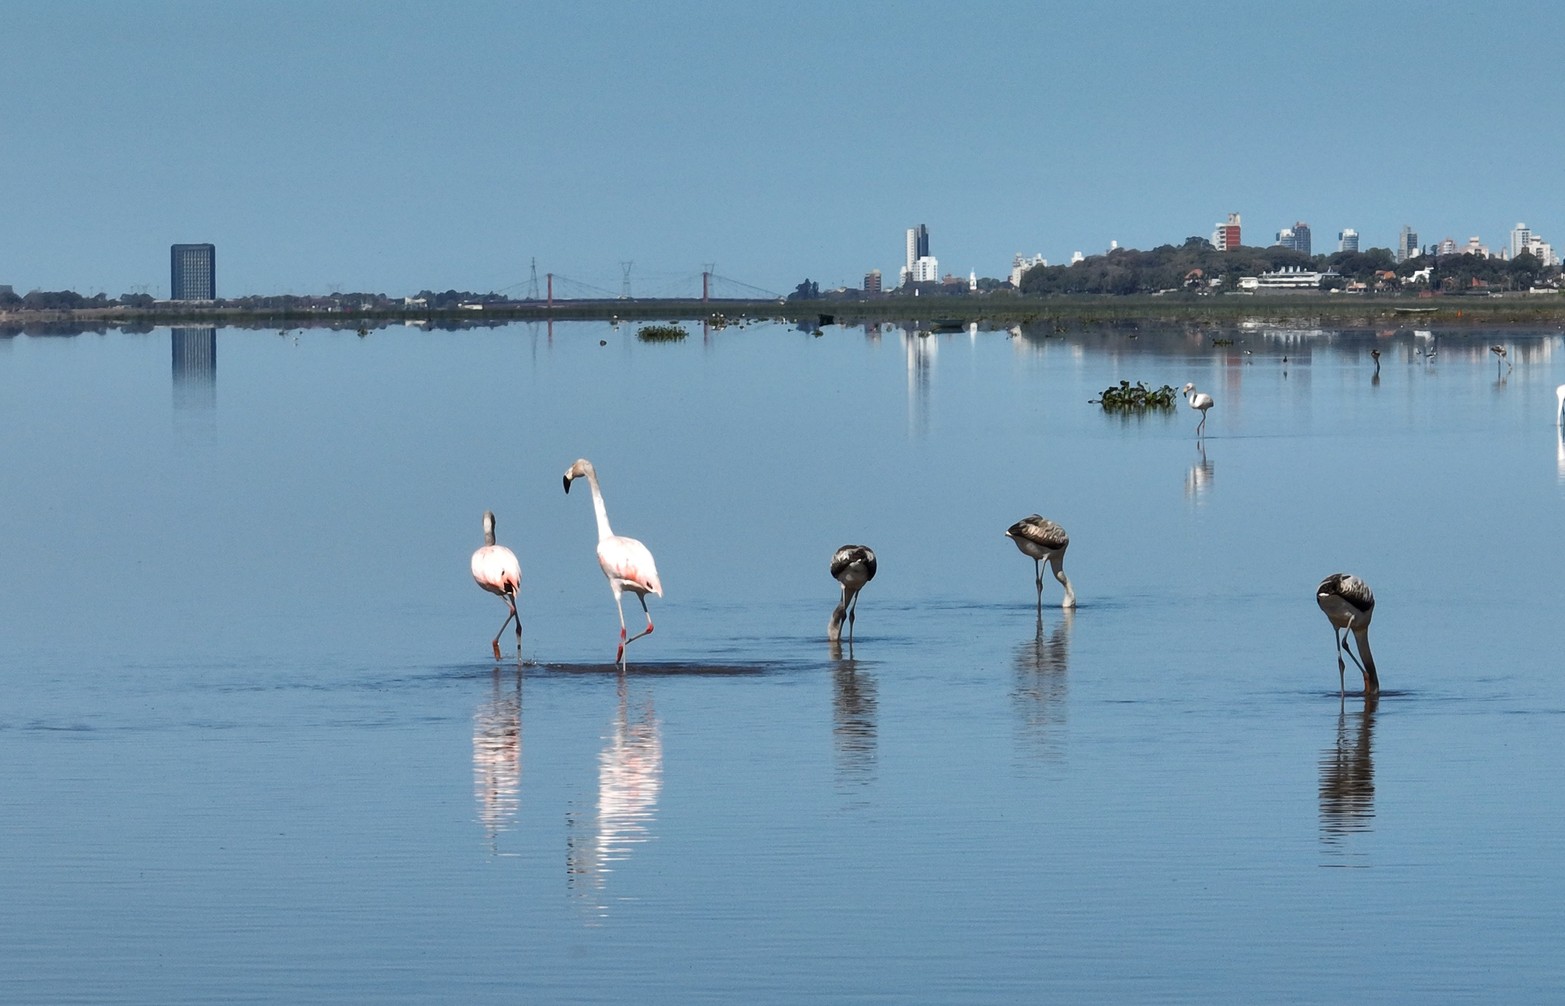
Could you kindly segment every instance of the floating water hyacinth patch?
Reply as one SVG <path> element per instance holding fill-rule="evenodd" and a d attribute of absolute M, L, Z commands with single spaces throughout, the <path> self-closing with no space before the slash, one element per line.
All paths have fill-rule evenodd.
<path fill-rule="evenodd" d="M 679 341 L 685 339 L 689 333 L 685 328 L 677 325 L 659 324 L 644 326 L 637 331 L 637 338 L 642 342 L 664 342 Z"/>
<path fill-rule="evenodd" d="M 1104 391 L 1099 399 L 1092 400 L 1090 404 L 1100 404 L 1105 411 L 1122 412 L 1141 412 L 1151 410 L 1173 410 L 1178 394 L 1172 387 L 1165 385 L 1157 389 L 1149 389 L 1142 381 L 1132 385 L 1123 379 L 1116 388 L 1112 386 Z"/>

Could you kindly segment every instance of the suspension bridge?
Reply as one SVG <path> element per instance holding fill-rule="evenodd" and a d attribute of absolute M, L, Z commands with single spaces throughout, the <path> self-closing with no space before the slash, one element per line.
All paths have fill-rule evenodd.
<path fill-rule="evenodd" d="M 513 300 L 546 304 L 646 300 L 717 301 L 782 300 L 783 294 L 717 274 L 712 266 L 694 272 L 677 274 L 633 272 L 633 262 L 620 262 L 619 290 L 608 287 L 615 280 L 598 277 L 592 282 L 549 272 L 540 277 L 535 263 L 529 279 L 495 291 Z"/>

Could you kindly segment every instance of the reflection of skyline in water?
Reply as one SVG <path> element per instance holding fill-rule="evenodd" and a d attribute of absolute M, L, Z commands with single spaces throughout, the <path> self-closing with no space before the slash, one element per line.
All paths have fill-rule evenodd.
<path fill-rule="evenodd" d="M 176 327 L 171 329 L 171 348 L 174 403 L 177 408 L 210 408 L 215 405 L 217 350 L 216 327 Z"/>
<path fill-rule="evenodd" d="M 608 907 L 602 896 L 615 864 L 628 860 L 634 847 L 650 840 L 661 786 L 662 760 L 660 728 L 650 694 L 632 713 L 626 676 L 620 675 L 618 686 L 618 711 L 605 746 L 599 755 L 598 789 L 595 819 L 585 826 L 572 815 L 567 816 L 567 882 L 578 896 L 592 901 L 592 908 L 601 916 Z"/>
<path fill-rule="evenodd" d="M 876 682 L 873 676 L 859 669 L 852 657 L 842 660 L 840 644 L 832 643 L 831 648 L 833 660 L 833 739 L 837 762 L 837 779 L 841 784 L 864 785 L 873 781 L 876 769 L 878 696 Z"/>
<path fill-rule="evenodd" d="M 1376 699 L 1367 697 L 1361 710 L 1350 715 L 1344 706 L 1338 717 L 1335 744 L 1323 752 L 1320 762 L 1320 839 L 1326 845 L 1340 852 L 1346 838 L 1353 834 L 1369 831 L 1374 814 L 1374 794 L 1372 738 Z"/>
<path fill-rule="evenodd" d="M 522 758 L 521 714 L 522 710 L 522 677 L 520 669 L 514 670 L 514 685 L 507 689 L 503 672 L 498 667 L 493 671 L 491 695 L 477 707 L 474 713 L 473 744 L 474 787 L 479 819 L 494 852 L 497 835 L 513 827 L 519 811 Z"/>
<path fill-rule="evenodd" d="M 1013 660 L 1015 676 L 1012 698 L 1021 734 L 1032 750 L 1042 758 L 1053 760 L 1063 757 L 1070 638 L 1074 615 L 1073 609 L 1060 609 L 1058 619 L 1046 633 L 1043 614 L 1038 612 L 1034 636 L 1017 645 Z"/>
<path fill-rule="evenodd" d="M 901 333 L 906 355 L 907 371 L 908 420 L 910 434 L 917 437 L 925 437 L 929 429 L 929 403 L 935 359 L 938 349 L 937 339 L 929 333 L 920 334 L 917 329 L 902 329 Z"/>

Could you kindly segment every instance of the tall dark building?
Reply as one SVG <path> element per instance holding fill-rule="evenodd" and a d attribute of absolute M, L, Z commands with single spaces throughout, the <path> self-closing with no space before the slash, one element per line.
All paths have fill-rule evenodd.
<path fill-rule="evenodd" d="M 176 244 L 171 246 L 171 299 L 177 301 L 208 301 L 216 299 L 215 269 L 215 246 L 211 244 Z"/>

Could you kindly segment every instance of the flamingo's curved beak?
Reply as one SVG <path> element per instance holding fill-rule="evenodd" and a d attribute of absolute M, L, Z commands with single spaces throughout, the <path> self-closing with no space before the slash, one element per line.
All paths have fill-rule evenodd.
<path fill-rule="evenodd" d="M 568 474 L 563 477 L 563 484 L 565 493 L 568 495 L 572 479 Z"/>

